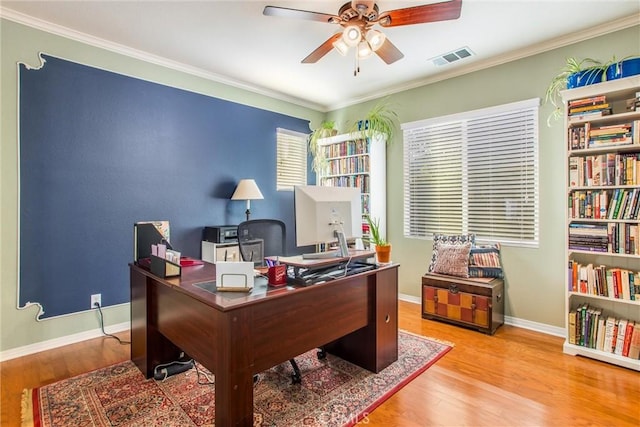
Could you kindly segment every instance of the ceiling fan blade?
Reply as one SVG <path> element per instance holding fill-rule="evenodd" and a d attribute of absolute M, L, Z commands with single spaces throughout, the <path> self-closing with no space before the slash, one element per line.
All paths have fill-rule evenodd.
<path fill-rule="evenodd" d="M 461 11 L 462 0 L 451 0 L 451 1 L 412 7 L 393 10 L 381 13 L 378 22 L 382 27 L 390 27 L 450 20 L 459 18 Z"/>
<path fill-rule="evenodd" d="M 316 12 L 281 7 L 273 6 L 266 6 L 263 11 L 263 15 L 270 16 L 276 16 L 280 17 L 302 19 L 315 21 L 329 23 L 337 23 L 340 21 L 340 17 L 334 15 Z"/>
<path fill-rule="evenodd" d="M 332 36 L 300 62 L 305 63 L 314 63 L 319 60 L 334 48 L 333 44 L 338 38 L 342 37 L 342 33 L 338 32 Z"/>
<path fill-rule="evenodd" d="M 404 55 L 387 37 L 381 47 L 374 52 L 387 64 L 391 64 L 403 58 Z"/>

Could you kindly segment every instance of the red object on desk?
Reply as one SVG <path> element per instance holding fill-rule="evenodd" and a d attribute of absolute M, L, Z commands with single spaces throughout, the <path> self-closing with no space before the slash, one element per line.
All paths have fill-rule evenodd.
<path fill-rule="evenodd" d="M 286 285 L 287 281 L 287 269 L 286 265 L 280 265 L 280 264 L 268 268 L 268 282 L 270 286 L 281 286 Z"/>
<path fill-rule="evenodd" d="M 180 259 L 180 263 L 181 267 L 187 267 L 199 265 L 203 265 L 205 263 L 201 260 L 200 260 L 188 257 L 181 257 Z"/>

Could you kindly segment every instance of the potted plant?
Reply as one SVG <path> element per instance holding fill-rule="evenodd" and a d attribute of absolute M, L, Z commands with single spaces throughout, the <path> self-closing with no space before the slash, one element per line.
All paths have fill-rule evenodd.
<path fill-rule="evenodd" d="M 390 263 L 391 244 L 380 234 L 380 220 L 367 215 L 366 219 L 369 226 L 369 236 L 363 239 L 371 244 L 375 245 L 375 249 L 378 263 Z"/>
<path fill-rule="evenodd" d="M 398 117 L 396 112 L 390 108 L 387 99 L 386 99 L 376 104 L 371 110 L 369 110 L 364 119 L 358 121 L 352 125 L 350 133 L 361 132 L 364 137 L 370 139 L 377 134 L 382 134 L 386 139 L 387 144 L 391 144 Z"/>
<path fill-rule="evenodd" d="M 549 117 L 547 122 L 549 126 L 551 119 L 557 119 L 562 117 L 562 109 L 560 91 L 572 88 L 601 82 L 606 66 L 599 61 L 589 58 L 579 60 L 573 57 L 568 57 L 566 61 L 565 65 L 560 71 L 552 80 L 547 89 L 545 95 L 545 102 L 549 102 L 554 106 L 554 110 Z"/>
<path fill-rule="evenodd" d="M 324 151 L 319 149 L 318 144 L 318 139 L 325 138 L 337 135 L 338 131 L 335 127 L 335 121 L 324 120 L 326 121 L 321 122 L 320 126 L 312 131 L 308 139 L 308 143 L 309 151 L 313 159 L 312 163 L 312 167 L 315 172 L 317 172 L 323 167 L 325 160 Z"/>
<path fill-rule="evenodd" d="M 607 81 L 627 77 L 634 75 L 640 74 L 640 56 L 636 55 L 628 56 L 619 60 L 614 56 L 611 61 L 607 62 L 604 66 L 606 79 Z"/>

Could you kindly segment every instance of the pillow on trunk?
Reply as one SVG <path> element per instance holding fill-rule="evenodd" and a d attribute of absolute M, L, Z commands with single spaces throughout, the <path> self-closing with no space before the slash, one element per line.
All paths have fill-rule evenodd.
<path fill-rule="evenodd" d="M 427 271 L 434 272 L 433 268 L 437 260 L 438 254 L 437 248 L 439 244 L 444 243 L 451 245 L 463 245 L 469 242 L 473 246 L 475 242 L 475 234 L 448 235 L 446 234 L 433 234 L 433 249 L 431 261 Z"/>
<path fill-rule="evenodd" d="M 468 272 L 471 243 L 468 242 L 463 244 L 459 244 L 439 243 L 436 250 L 437 254 L 436 261 L 433 267 L 433 272 L 443 274 L 467 278 L 469 275 L 469 270 Z"/>

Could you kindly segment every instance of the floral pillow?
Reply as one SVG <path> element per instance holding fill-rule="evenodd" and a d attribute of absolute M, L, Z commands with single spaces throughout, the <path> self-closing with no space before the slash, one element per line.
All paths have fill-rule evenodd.
<path fill-rule="evenodd" d="M 475 235 L 473 234 L 454 235 L 438 234 L 434 234 L 433 239 L 433 249 L 431 261 L 427 271 L 434 272 L 434 267 L 437 261 L 438 255 L 438 248 L 439 244 L 444 243 L 451 245 L 463 245 L 469 242 L 472 247 L 475 243 Z"/>
<path fill-rule="evenodd" d="M 433 268 L 433 272 L 443 274 L 467 278 L 469 276 L 468 269 L 470 256 L 471 244 L 469 242 L 462 244 L 439 243 L 436 250 L 437 254 L 436 261 Z"/>
<path fill-rule="evenodd" d="M 469 277 L 488 277 L 503 278 L 503 270 L 501 265 L 500 252 L 500 243 L 484 245 L 475 246 L 471 248 L 469 258 Z"/>

